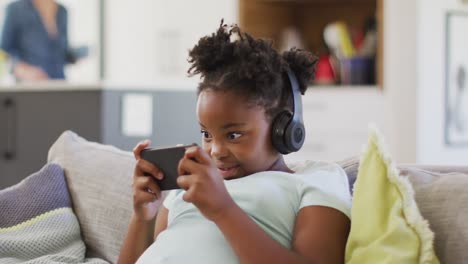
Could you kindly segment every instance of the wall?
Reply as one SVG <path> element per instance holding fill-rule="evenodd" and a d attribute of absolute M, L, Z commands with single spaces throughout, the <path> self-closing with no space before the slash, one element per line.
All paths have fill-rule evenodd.
<path fill-rule="evenodd" d="M 82 59 L 75 64 L 68 65 L 66 68 L 66 75 L 68 80 L 76 83 L 99 81 L 100 41 L 100 34 L 99 30 L 100 20 L 99 0 L 58 0 L 67 8 L 69 19 L 68 24 L 69 44 L 72 48 L 86 45 L 89 49 L 89 53 L 88 57 Z"/>
<path fill-rule="evenodd" d="M 419 17 L 418 22 L 418 37 L 419 45 L 417 62 L 419 67 L 418 72 L 418 78 L 419 82 L 417 88 L 418 98 L 417 102 L 418 120 L 417 124 L 418 128 L 417 135 L 418 140 L 417 153 L 417 162 L 421 163 L 436 164 L 444 164 L 467 165 L 468 149 L 467 145 L 463 148 L 446 146 L 444 140 L 445 74 L 445 40 L 446 36 L 445 27 L 446 13 L 450 11 L 463 11 L 468 15 L 468 4 L 463 4 L 458 0 L 418 0 Z M 465 32 L 468 34 L 468 27 Z"/>
<path fill-rule="evenodd" d="M 468 147 L 448 147 L 444 140 L 445 74 L 445 39 L 446 13 L 450 11 L 464 11 L 468 13 L 468 5 L 462 3 L 458 0 L 420 0 L 416 1 L 394 0 L 384 0 L 384 73 L 385 117 L 386 125 L 384 131 L 391 152 L 397 162 L 411 163 L 457 165 L 467 165 Z"/>
<path fill-rule="evenodd" d="M 397 0 L 384 0 L 384 8 L 384 80 L 383 84 L 384 88 L 385 104 L 384 103 L 385 126 L 383 130 L 390 151 L 396 162 L 406 162 L 411 163 L 416 161 L 416 110 L 415 106 L 417 81 L 416 72 L 417 67 L 416 62 L 417 40 L 415 32 L 417 31 L 417 1 Z"/>
<path fill-rule="evenodd" d="M 186 78 L 188 49 L 192 48 L 200 37 L 215 31 L 222 17 L 228 23 L 234 23 L 238 21 L 237 15 L 238 5 L 237 0 L 226 0 L 222 1 L 210 0 L 189 1 L 175 0 L 170 1 L 158 0 L 143 0 L 137 1 L 115 0 L 107 3 L 106 18 L 106 67 L 105 72 L 108 80 L 128 82 L 137 80 L 141 82 L 157 80 L 163 78 Z"/>

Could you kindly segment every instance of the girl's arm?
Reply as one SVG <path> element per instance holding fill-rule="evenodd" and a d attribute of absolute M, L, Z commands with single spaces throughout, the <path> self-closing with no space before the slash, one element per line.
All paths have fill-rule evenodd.
<path fill-rule="evenodd" d="M 167 225 L 167 221 L 168 211 L 164 206 L 161 206 L 155 221 L 142 221 L 133 215 L 132 216 L 127 233 L 126 239 L 125 239 L 121 249 L 118 261 L 118 264 L 125 264 L 129 263 L 134 264 L 143 253 L 153 242 L 159 234 L 161 232 L 166 229 Z"/>
<path fill-rule="evenodd" d="M 122 246 L 118 261 L 119 264 L 129 263 L 134 264 L 143 253 L 153 242 L 155 237 L 163 230 L 167 227 L 167 223 L 168 209 L 161 205 L 160 201 L 161 195 L 158 185 L 153 178 L 162 179 L 162 175 L 158 168 L 141 158 L 141 151 L 150 146 L 150 141 L 147 140 L 138 144 L 133 150 L 136 161 L 137 160 L 134 172 L 133 181 L 133 203 L 134 211 L 131 218 L 126 237 Z"/>
<path fill-rule="evenodd" d="M 296 220 L 291 250 L 286 248 L 272 238 L 245 213 L 239 206 L 234 206 L 214 220 L 214 221 L 234 250 L 242 263 L 325 263 L 329 264 L 338 263 L 344 263 L 345 247 L 350 227 L 350 221 L 345 215 L 337 210 L 331 208 L 319 206 L 310 206 L 302 208 L 297 215 Z"/>
<path fill-rule="evenodd" d="M 345 263 L 345 250 L 351 224 L 349 218 L 341 212 L 333 208 L 320 206 L 309 206 L 301 209 L 298 214 L 296 220 L 292 245 L 293 251 L 303 256 L 313 263 Z"/>

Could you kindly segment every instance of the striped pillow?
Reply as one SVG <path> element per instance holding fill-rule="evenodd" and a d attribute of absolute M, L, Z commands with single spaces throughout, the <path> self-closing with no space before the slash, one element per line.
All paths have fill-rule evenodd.
<path fill-rule="evenodd" d="M 55 164 L 48 164 L 38 172 L 31 175 L 18 184 L 0 191 L 0 263 L 21 263 L 27 261 L 43 263 L 108 263 L 98 259 L 85 259 L 85 245 L 81 239 L 79 223 L 71 208 L 71 202 L 62 168 Z"/>

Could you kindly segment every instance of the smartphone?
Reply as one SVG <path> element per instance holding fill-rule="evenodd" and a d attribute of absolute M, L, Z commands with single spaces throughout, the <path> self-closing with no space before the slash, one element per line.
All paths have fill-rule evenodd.
<path fill-rule="evenodd" d="M 161 191 L 177 189 L 181 189 L 177 184 L 178 170 L 178 166 L 180 161 L 183 157 L 187 148 L 198 145 L 194 143 L 195 144 L 163 148 L 150 148 L 142 150 L 141 154 L 141 158 L 150 162 L 160 169 L 165 177 L 161 180 L 155 179 Z M 152 175 L 146 174 L 148 176 Z"/>

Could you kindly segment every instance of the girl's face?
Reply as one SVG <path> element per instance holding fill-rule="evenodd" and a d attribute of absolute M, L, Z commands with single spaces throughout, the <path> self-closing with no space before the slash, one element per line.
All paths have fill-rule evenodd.
<path fill-rule="evenodd" d="M 255 107 L 249 106 L 245 98 L 237 95 L 231 92 L 219 91 L 215 91 L 208 89 L 199 94 L 197 108 L 197 113 L 201 129 L 202 137 L 202 146 L 204 150 L 208 152 L 224 179 L 229 179 L 238 178 L 258 172 L 268 170 L 275 162 L 279 158 L 279 154 L 272 146 L 270 135 L 270 124 L 265 114 L 264 108 L 259 106 Z"/>

